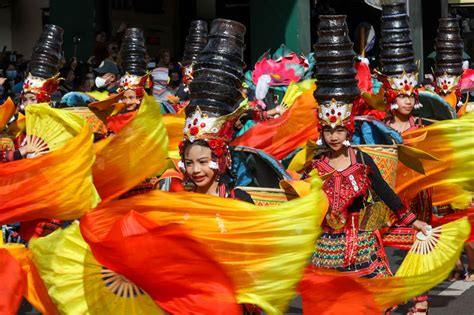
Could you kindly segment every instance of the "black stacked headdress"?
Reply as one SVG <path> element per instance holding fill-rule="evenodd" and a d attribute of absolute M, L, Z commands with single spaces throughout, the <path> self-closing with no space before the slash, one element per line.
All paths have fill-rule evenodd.
<path fill-rule="evenodd" d="M 222 115 L 230 113 L 234 111 L 238 105 L 241 94 L 239 90 L 244 67 L 243 54 L 245 48 L 244 35 L 246 30 L 245 26 L 238 22 L 231 20 L 217 19 L 212 21 L 207 43 L 205 47 L 201 52 L 193 69 L 193 81 L 189 84 L 190 96 L 190 102 L 186 108 L 186 114 L 193 113 L 197 105 L 202 110 L 210 113 L 214 113 Z"/>
<path fill-rule="evenodd" d="M 48 79 L 59 73 L 59 62 L 61 58 L 62 45 L 63 41 L 63 29 L 55 25 L 49 24 L 44 26 L 42 34 L 33 51 L 29 65 L 28 70 L 33 76 Z"/>
<path fill-rule="evenodd" d="M 382 35 L 380 43 L 381 50 L 380 53 L 380 62 L 381 66 L 380 71 L 387 76 L 399 75 L 404 72 L 409 73 L 417 72 L 418 68 L 415 62 L 412 40 L 410 34 L 410 27 L 408 21 L 408 16 L 406 10 L 406 2 L 399 2 L 397 3 L 382 4 L 382 18 L 381 33 Z"/>
<path fill-rule="evenodd" d="M 360 93 L 357 83 L 356 75 L 357 73 L 354 67 L 354 61 L 355 53 L 353 50 L 353 44 L 348 35 L 348 29 L 345 15 L 321 15 L 318 27 L 318 39 L 316 44 L 314 44 L 316 64 L 315 72 L 317 80 L 317 88 L 314 94 L 315 97 L 320 104 L 333 99 L 346 103 L 351 103 Z"/>
<path fill-rule="evenodd" d="M 188 35 L 186 39 L 185 47 L 183 55 L 182 64 L 183 66 L 187 66 L 191 64 L 197 60 L 199 54 L 205 47 L 207 42 L 208 30 L 208 26 L 206 21 L 200 20 L 193 20 L 190 26 Z"/>
<path fill-rule="evenodd" d="M 452 76 L 458 76 L 462 75 L 463 71 L 462 65 L 463 61 L 463 41 L 461 37 L 458 18 L 441 18 L 439 21 L 438 34 L 435 43 L 436 56 L 435 59 L 435 76 L 441 76 L 445 73 Z"/>
<path fill-rule="evenodd" d="M 142 76 L 146 74 L 146 64 L 145 60 L 146 54 L 146 50 L 143 32 L 143 30 L 138 28 L 128 28 L 125 32 L 121 47 L 120 53 L 122 62 L 122 68 L 123 72 L 129 74 L 138 76 Z"/>

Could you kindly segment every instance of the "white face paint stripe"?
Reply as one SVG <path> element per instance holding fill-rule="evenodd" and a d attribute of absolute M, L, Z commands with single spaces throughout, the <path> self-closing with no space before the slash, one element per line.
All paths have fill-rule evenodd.
<path fill-rule="evenodd" d="M 213 161 L 209 161 L 209 165 L 208 163 L 209 168 L 216 170 L 218 170 L 219 169 L 218 164 L 217 162 Z"/>

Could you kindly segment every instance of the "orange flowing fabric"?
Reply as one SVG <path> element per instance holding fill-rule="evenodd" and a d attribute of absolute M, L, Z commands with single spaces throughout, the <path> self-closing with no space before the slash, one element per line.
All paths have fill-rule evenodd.
<path fill-rule="evenodd" d="M 23 245 L 19 244 L 4 244 L 3 246 L 20 264 L 27 277 L 27 286 L 23 292 L 25 299 L 44 315 L 54 315 L 59 314 L 55 305 L 50 298 L 46 287 L 43 282 L 33 261 L 30 250 Z"/>
<path fill-rule="evenodd" d="M 451 269 L 442 272 L 441 277 L 435 276 L 430 272 L 419 276 L 378 278 L 373 279 L 363 278 L 359 278 L 342 272 L 320 269 L 314 269 L 309 267 L 306 271 L 304 277 L 299 286 L 299 290 L 302 297 L 303 311 L 304 314 L 317 314 L 332 315 L 345 314 L 350 310 L 350 315 L 376 315 L 381 314 L 388 309 L 399 304 L 404 303 L 410 299 L 423 293 L 431 288 L 423 284 L 426 277 L 437 277 L 441 283 L 449 273 Z"/>
<path fill-rule="evenodd" d="M 232 282 L 223 269 L 215 260 L 204 245 L 192 238 L 183 225 L 175 224 L 160 226 L 136 212 L 132 211 L 115 223 L 106 237 L 99 242 L 89 243 L 96 258 L 100 263 L 130 280 L 148 293 L 160 307 L 171 314 L 241 314 L 242 310 L 237 303 Z"/>
<path fill-rule="evenodd" d="M 398 163 L 396 191 L 403 199 L 410 200 L 420 191 L 430 187 L 434 187 L 433 200 L 433 205 L 439 205 L 453 203 L 465 204 L 470 202 L 474 188 L 474 113 L 469 113 L 458 119 L 441 121 L 431 125 L 403 134 L 404 142 L 414 138 L 425 139 L 408 145 L 424 151 L 441 160 L 439 161 L 423 160 L 423 166 L 425 170 L 425 174 L 418 173 L 410 169 L 401 163 Z"/>
<path fill-rule="evenodd" d="M 99 200 L 96 192 L 92 184 L 91 169 L 94 162 L 94 151 L 92 141 L 92 136 L 85 123 L 80 133 L 69 141 L 62 147 L 46 154 L 32 159 L 24 159 L 6 163 L 0 169 L 0 224 L 33 220 L 41 218 L 67 220 L 79 218 L 88 210 L 95 207 Z"/>
<path fill-rule="evenodd" d="M 349 313 L 356 315 L 360 314 L 375 315 L 381 314 L 381 309 L 376 303 L 372 292 L 361 283 L 360 278 L 352 277 L 340 272 L 325 270 L 320 270 L 314 271 L 309 267 L 305 273 L 304 277 L 300 284 L 299 288 L 302 298 L 302 303 L 304 314 L 332 314 L 336 315 Z"/>
<path fill-rule="evenodd" d="M 1 105 L 0 106 L 0 130 L 2 130 L 6 126 L 8 122 L 14 114 L 16 109 L 16 107 L 14 103 L 10 97 L 8 97 L 6 101 Z"/>
<path fill-rule="evenodd" d="M 135 118 L 123 127 L 120 132 L 110 138 L 103 140 L 105 144 L 101 146 L 100 141 L 97 146 L 97 155 L 95 164 L 93 166 L 94 183 L 103 201 L 109 200 L 119 196 L 132 188 L 146 178 L 160 173 L 167 164 L 167 155 L 168 141 L 165 127 L 162 120 L 159 106 L 152 96 L 146 95 Z"/>
<path fill-rule="evenodd" d="M 304 93 L 296 99 L 294 104 L 279 118 L 266 121 L 259 123 L 251 128 L 241 136 L 233 140 L 231 145 L 236 146 L 246 146 L 262 150 L 278 159 L 282 159 L 294 150 L 308 141 L 306 140 L 316 140 L 318 136 L 317 127 L 317 119 L 316 112 L 317 104 L 312 94 L 316 87 L 314 83 L 312 88 Z"/>
<path fill-rule="evenodd" d="M 21 294 L 26 288 L 26 278 L 19 262 L 13 257 L 9 253 L 6 249 L 0 249 L 0 279 L 1 283 L 0 288 L 0 314 L 10 315 L 17 314 L 18 309 L 23 296 Z"/>
<path fill-rule="evenodd" d="M 304 267 L 313 250 L 315 240 L 320 231 L 320 225 L 327 209 L 327 199 L 321 188 L 321 179 L 315 178 L 312 183 L 312 190 L 307 196 L 289 201 L 278 206 L 260 207 L 241 201 L 188 192 L 169 193 L 156 191 L 126 199 L 104 203 L 86 215 L 81 220 L 81 230 L 85 240 L 89 243 L 94 254 L 100 262 L 105 254 L 96 245 L 104 241 L 116 221 L 122 219 L 131 209 L 160 225 L 165 225 L 175 223 L 182 224 L 191 236 L 210 250 L 213 256 L 231 279 L 237 293 L 237 302 L 243 304 L 256 304 L 270 314 L 281 314 L 286 308 L 290 300 L 295 294 L 295 287 L 302 276 Z M 135 255 L 145 255 L 145 252 L 136 251 Z"/>

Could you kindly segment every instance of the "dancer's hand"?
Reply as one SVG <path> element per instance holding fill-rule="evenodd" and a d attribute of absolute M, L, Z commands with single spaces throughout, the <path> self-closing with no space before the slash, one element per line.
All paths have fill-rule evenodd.
<path fill-rule="evenodd" d="M 419 220 L 416 220 L 412 225 L 412 227 L 419 231 L 421 231 L 424 235 L 428 235 L 427 229 L 426 229 L 428 225 L 427 223 Z"/>

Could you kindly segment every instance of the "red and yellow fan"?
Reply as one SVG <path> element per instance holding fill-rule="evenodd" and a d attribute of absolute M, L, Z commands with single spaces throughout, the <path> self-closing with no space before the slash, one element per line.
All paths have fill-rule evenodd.
<path fill-rule="evenodd" d="M 27 141 L 32 148 L 28 148 L 29 157 L 43 155 L 37 158 L 21 160 L 10 162 L 8 166 L 0 168 L 0 224 L 45 219 L 70 220 L 80 218 L 83 214 L 96 206 L 100 200 L 92 181 L 91 168 L 95 159 L 95 153 L 93 149 L 92 136 L 85 123 L 80 117 L 66 111 L 51 108 L 45 104 L 27 106 Z"/>
<path fill-rule="evenodd" d="M 89 247 L 82 237 L 79 228 L 79 224 L 76 222 L 64 230 L 58 230 L 47 236 L 33 240 L 30 245 L 35 263 L 52 299 L 57 306 L 60 314 L 98 314 L 133 315 L 145 314 L 149 315 L 158 314 L 164 314 L 156 305 L 154 301 L 140 288 L 123 276 L 110 270 L 98 263 L 91 252 Z"/>
<path fill-rule="evenodd" d="M 176 223 L 186 229 L 190 236 L 208 248 L 214 259 L 231 279 L 235 289 L 237 302 L 241 304 L 256 304 L 268 314 L 280 314 L 284 312 L 290 300 L 295 294 L 295 287 L 300 279 L 305 265 L 313 250 L 316 237 L 321 230 L 319 227 L 327 210 L 327 199 L 321 189 L 322 183 L 319 178 L 312 178 L 312 191 L 304 197 L 292 200 L 277 206 L 260 207 L 241 201 L 188 192 L 167 193 L 157 190 L 130 198 L 103 203 L 98 207 L 81 218 L 81 231 L 98 259 L 103 262 L 133 266 L 133 260 L 122 259 L 124 255 L 109 256 L 110 251 L 101 250 L 106 245 L 113 226 L 132 209 L 157 225 L 163 226 Z M 153 286 L 154 277 L 142 277 L 143 288 Z M 150 254 L 141 252 L 142 256 Z"/>
<path fill-rule="evenodd" d="M 303 309 L 306 314 L 343 314 L 350 308 L 352 314 L 378 314 L 400 303 L 404 302 L 429 290 L 446 279 L 459 257 L 465 242 L 469 235 L 470 226 L 466 217 L 430 230 L 427 236 L 419 234 L 411 249 L 394 277 L 373 279 L 359 278 L 346 273 L 329 270 L 308 268 L 299 288 L 303 299 Z M 337 294 L 333 293 L 337 290 Z"/>
<path fill-rule="evenodd" d="M 26 108 L 26 136 L 25 143 L 29 147 L 30 157 L 41 155 L 49 151 L 53 151 L 63 146 L 71 139 L 81 132 L 84 122 L 82 118 L 66 110 L 56 109 L 44 104 L 39 104 L 31 105 Z"/>

